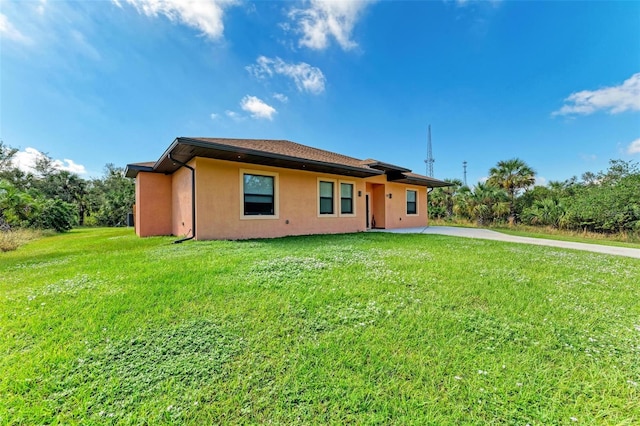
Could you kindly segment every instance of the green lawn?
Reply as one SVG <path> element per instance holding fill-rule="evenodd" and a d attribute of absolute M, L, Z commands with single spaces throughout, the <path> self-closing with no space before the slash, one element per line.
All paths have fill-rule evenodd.
<path fill-rule="evenodd" d="M 82 229 L 32 242 L 13 252 L 0 253 L 0 424 L 236 424 L 259 423 L 292 424 L 615 424 L 630 425 L 640 423 L 640 262 L 635 259 L 541 247 L 441 236 L 372 233 L 233 242 L 226 241 L 171 243 L 173 238 L 136 238 L 129 229 Z"/>
<path fill-rule="evenodd" d="M 638 234 L 627 234 L 623 233 L 613 234 L 608 234 L 592 232 L 582 232 L 550 228 L 552 227 L 531 226 L 520 224 L 515 226 L 503 225 L 494 225 L 486 227 L 479 227 L 477 224 L 466 221 L 462 222 L 450 221 L 439 219 L 430 219 L 430 225 L 435 226 L 447 226 L 467 228 L 480 228 L 492 230 L 510 235 L 537 238 L 593 244 L 633 248 L 640 248 L 639 238 Z"/>
<path fill-rule="evenodd" d="M 640 248 L 640 243 L 633 242 L 619 241 L 613 238 L 609 238 L 605 235 L 592 233 L 590 237 L 575 235 L 579 233 L 568 234 L 562 233 L 562 231 L 556 231 L 556 233 L 552 233 L 547 230 L 537 230 L 533 227 L 529 227 L 530 229 L 495 228 L 489 228 L 509 235 L 565 241 L 612 246 L 634 248 Z M 594 237 L 598 234 L 599 238 Z"/>

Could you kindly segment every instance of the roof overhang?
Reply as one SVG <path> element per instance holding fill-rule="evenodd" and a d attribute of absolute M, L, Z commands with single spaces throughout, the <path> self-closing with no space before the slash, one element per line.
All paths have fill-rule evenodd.
<path fill-rule="evenodd" d="M 171 144 L 151 169 L 134 164 L 127 165 L 127 177 L 135 177 L 139 171 L 144 171 L 171 174 L 182 166 L 168 157 L 170 156 L 182 163 L 187 163 L 196 157 L 207 158 L 284 168 L 365 178 L 384 174 L 383 171 L 366 167 L 358 167 L 312 160 L 291 156 L 243 148 L 189 138 L 179 137 Z"/>
<path fill-rule="evenodd" d="M 154 162 L 149 162 L 147 163 L 137 163 L 127 164 L 125 171 L 125 177 L 131 178 L 135 178 L 140 171 L 145 172 L 153 172 L 153 168 Z"/>
<path fill-rule="evenodd" d="M 429 188 L 433 188 L 442 187 L 452 186 L 453 184 L 448 182 L 439 180 L 434 178 L 423 176 L 418 176 L 406 174 L 402 174 L 401 176 L 388 175 L 387 179 L 390 181 L 395 182 L 413 185 L 424 186 Z"/>
<path fill-rule="evenodd" d="M 406 168 L 387 163 L 379 161 L 374 161 L 376 162 L 367 163 L 367 166 L 376 169 L 383 171 L 386 173 L 396 173 L 411 172 L 411 170 Z"/>

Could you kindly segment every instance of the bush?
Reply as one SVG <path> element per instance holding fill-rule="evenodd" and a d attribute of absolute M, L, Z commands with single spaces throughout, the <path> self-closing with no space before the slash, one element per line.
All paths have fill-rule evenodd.
<path fill-rule="evenodd" d="M 48 199 L 43 203 L 42 213 L 37 224 L 39 228 L 48 229 L 53 229 L 58 232 L 65 232 L 71 230 L 74 225 L 77 224 L 77 213 L 73 204 L 67 203 L 58 199 Z"/>
<path fill-rule="evenodd" d="M 94 227 L 99 226 L 98 220 L 97 219 L 95 215 L 90 215 L 92 216 L 86 216 L 84 220 L 83 226 L 88 227 Z"/>

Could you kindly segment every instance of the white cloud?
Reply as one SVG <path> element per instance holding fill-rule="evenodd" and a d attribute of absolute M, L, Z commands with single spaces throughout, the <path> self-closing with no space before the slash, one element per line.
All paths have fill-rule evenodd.
<path fill-rule="evenodd" d="M 26 44 L 31 44 L 31 39 L 26 36 L 19 31 L 9 20 L 6 15 L 0 13 L 0 37 Z"/>
<path fill-rule="evenodd" d="M 73 173 L 80 174 L 86 174 L 87 172 L 85 166 L 80 164 L 75 163 L 72 159 L 64 159 L 62 160 L 53 160 L 54 168 L 59 170 L 66 171 Z"/>
<path fill-rule="evenodd" d="M 300 92 L 305 91 L 314 94 L 321 94 L 325 89 L 325 77 L 320 69 L 303 62 L 297 64 L 284 62 L 281 58 L 277 57 L 273 59 L 261 56 L 256 59 L 256 64 L 245 67 L 250 73 L 259 78 L 271 77 L 275 74 L 283 75 L 292 79 Z"/>
<path fill-rule="evenodd" d="M 456 6 L 460 7 L 464 7 L 470 4 L 471 3 L 476 3 L 482 1 L 483 3 L 491 5 L 493 7 L 499 7 L 502 2 L 502 0 L 487 0 L 489 1 L 481 0 L 455 0 Z"/>
<path fill-rule="evenodd" d="M 627 153 L 631 155 L 636 154 L 640 154 L 640 138 L 639 138 L 631 142 L 627 148 Z"/>
<path fill-rule="evenodd" d="M 552 113 L 552 116 L 580 114 L 587 115 L 600 110 L 605 110 L 612 114 L 620 113 L 629 110 L 633 111 L 640 110 L 640 73 L 636 73 L 620 85 L 616 86 L 607 87 L 593 91 L 585 90 L 573 93 L 564 100 L 565 104 L 562 108 Z"/>
<path fill-rule="evenodd" d="M 26 173 L 31 173 L 35 172 L 36 161 L 44 156 L 44 154 L 36 149 L 34 148 L 28 147 L 23 151 L 19 151 L 14 155 L 12 163 L 16 167 Z M 70 159 L 62 159 L 64 160 L 52 159 L 52 167 L 61 171 L 66 171 L 77 174 L 86 174 L 87 172 L 85 166 L 77 163 Z"/>
<path fill-rule="evenodd" d="M 271 96 L 279 101 L 283 103 L 287 103 L 288 101 L 288 97 L 285 95 L 281 93 L 275 93 Z"/>
<path fill-rule="evenodd" d="M 352 31 L 363 10 L 373 1 L 369 0 L 348 0 L 343 1 L 327 0 L 311 0 L 305 9 L 292 8 L 287 16 L 297 24 L 297 32 L 302 33 L 302 38 L 298 41 L 299 45 L 318 50 L 326 49 L 332 36 L 344 51 L 357 47 L 357 43 L 351 40 Z"/>
<path fill-rule="evenodd" d="M 148 16 L 156 17 L 162 14 L 172 21 L 177 21 L 202 32 L 203 35 L 212 40 L 216 40 L 222 37 L 224 29 L 223 18 L 225 8 L 238 4 L 236 0 L 125 0 L 135 7 L 139 13 L 143 13 Z M 114 4 L 120 6 L 119 0 L 114 0 Z"/>
<path fill-rule="evenodd" d="M 215 113 L 211 113 L 210 116 L 210 118 L 213 120 L 217 120 L 215 119 L 219 118 L 219 114 Z"/>
<path fill-rule="evenodd" d="M 241 108 L 245 111 L 249 112 L 253 118 L 262 119 L 262 118 L 272 120 L 273 115 L 277 113 L 276 109 L 266 103 L 260 99 L 254 96 L 247 95 L 240 101 Z"/>
<path fill-rule="evenodd" d="M 39 4 L 36 7 L 36 12 L 40 15 L 44 15 L 45 11 L 45 7 L 47 2 L 47 0 L 40 0 Z"/>
<path fill-rule="evenodd" d="M 549 180 L 542 176 L 535 176 L 535 181 L 534 185 L 541 186 L 547 186 Z"/>
<path fill-rule="evenodd" d="M 225 113 L 226 116 L 238 122 L 243 120 L 246 118 L 245 117 L 238 113 L 234 111 L 228 110 L 226 110 Z"/>

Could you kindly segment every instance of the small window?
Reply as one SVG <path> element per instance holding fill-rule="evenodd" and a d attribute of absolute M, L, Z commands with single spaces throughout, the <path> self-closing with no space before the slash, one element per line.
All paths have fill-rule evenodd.
<path fill-rule="evenodd" d="M 319 214 L 334 214 L 334 182 L 320 181 L 319 184 Z"/>
<path fill-rule="evenodd" d="M 406 196 L 407 200 L 407 214 L 417 214 L 417 191 L 413 190 L 407 190 Z"/>
<path fill-rule="evenodd" d="M 253 215 L 275 215 L 275 206 L 274 199 L 275 195 L 274 188 L 274 176 L 269 176 L 249 174 L 245 173 L 243 177 L 244 205 L 244 215 L 250 216 Z"/>
<path fill-rule="evenodd" d="M 340 201 L 341 205 L 341 214 L 353 214 L 354 210 L 353 209 L 353 196 L 354 190 L 353 192 L 354 185 L 349 183 L 340 183 L 340 189 L 341 197 Z"/>

